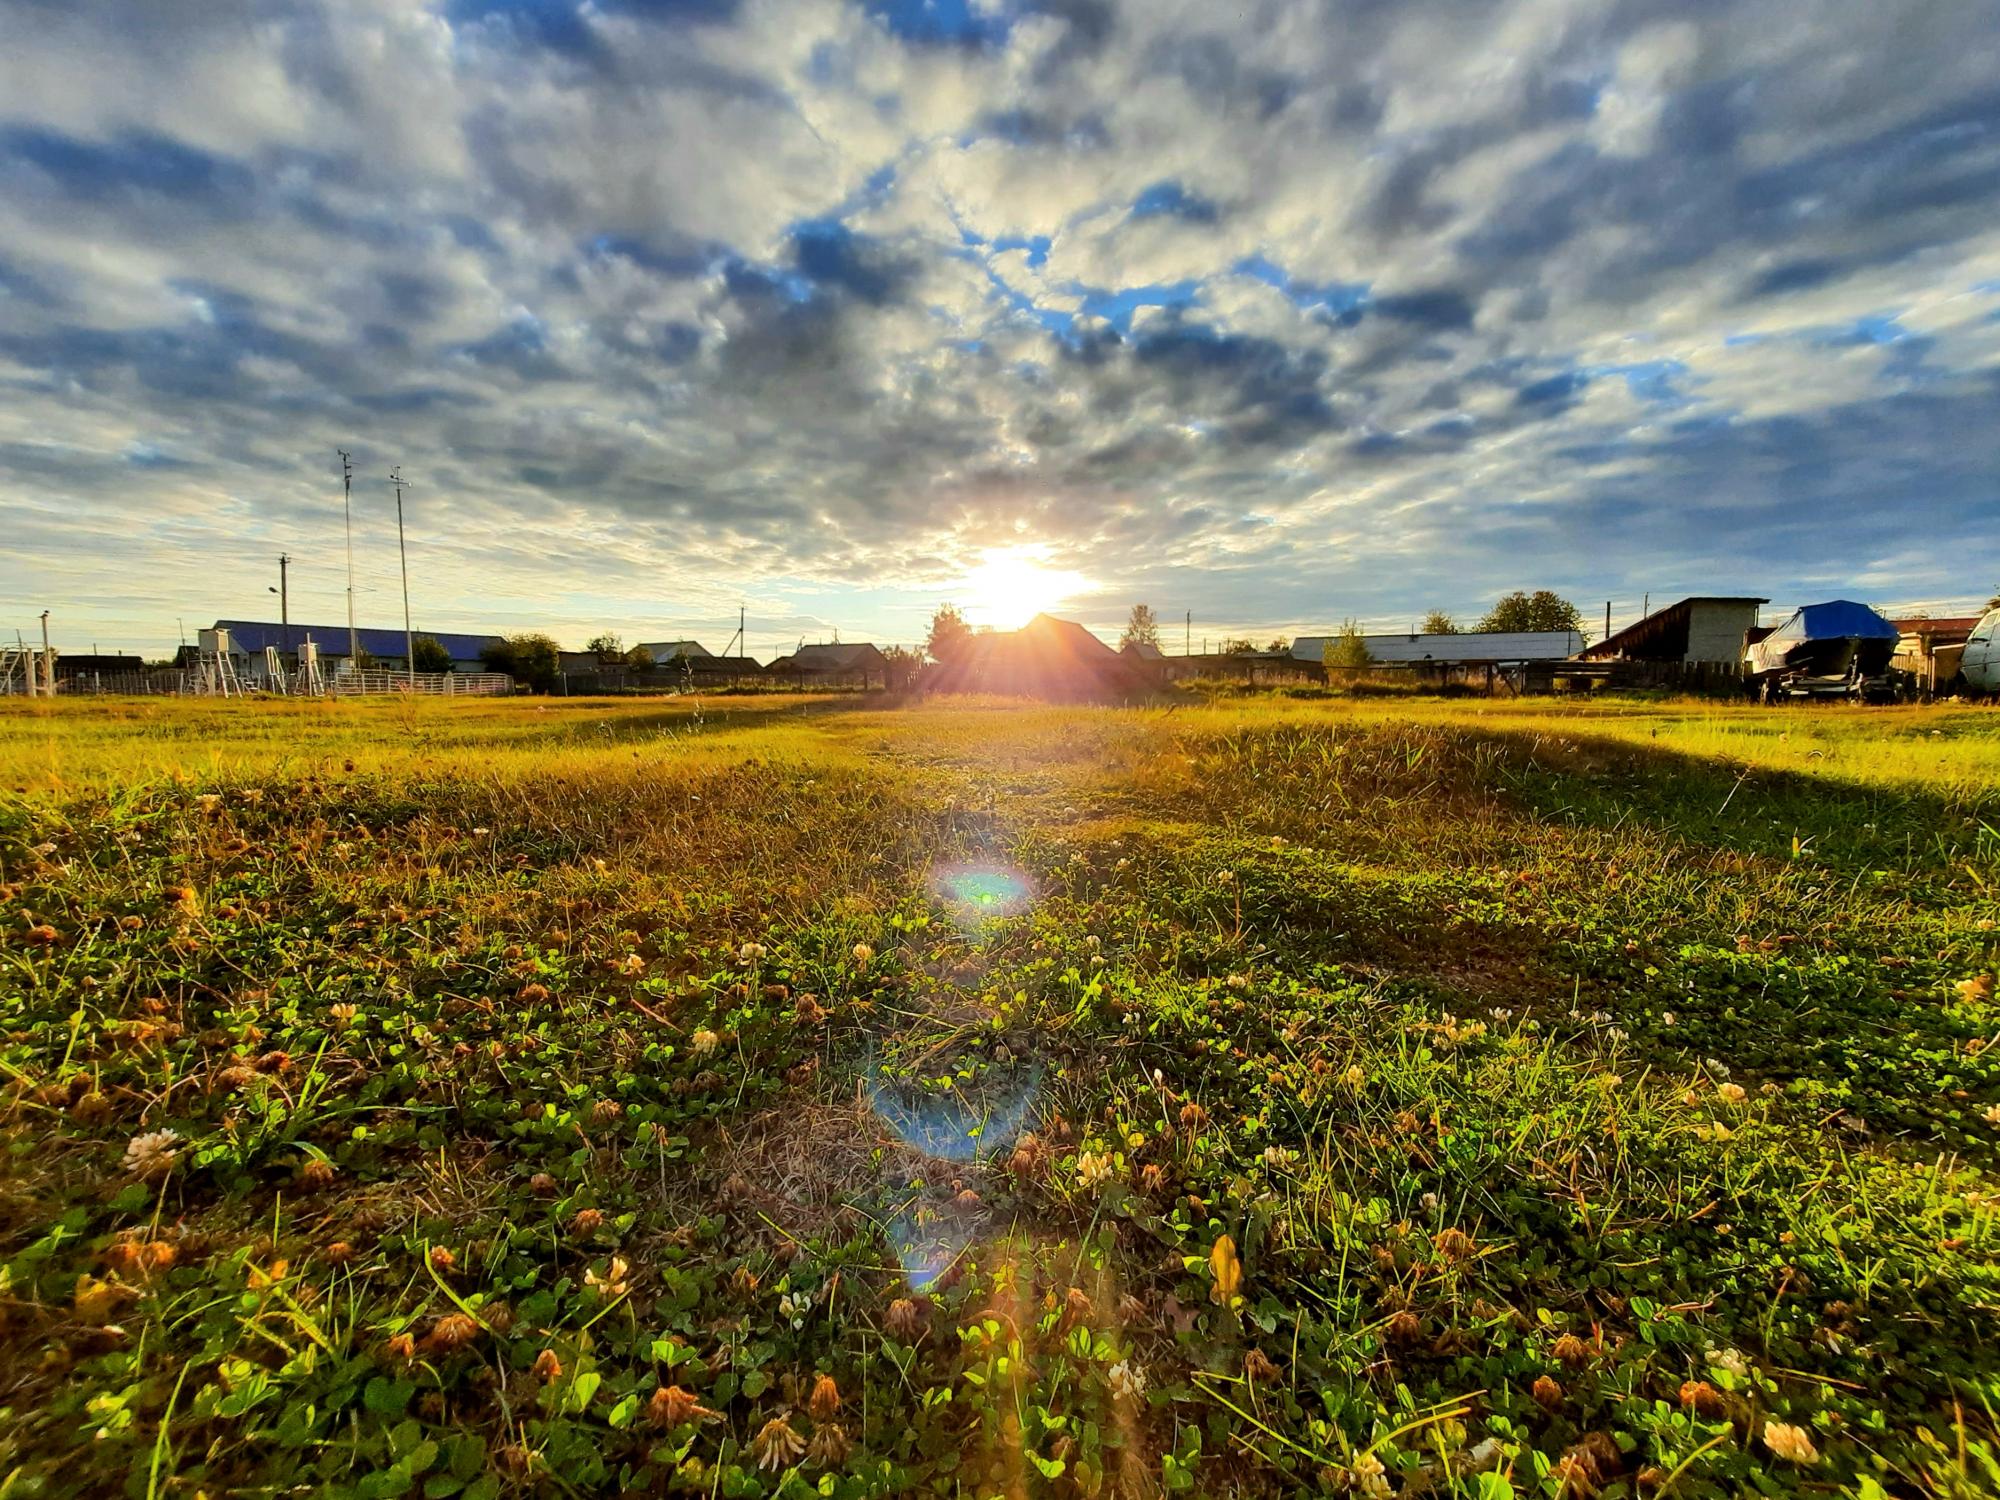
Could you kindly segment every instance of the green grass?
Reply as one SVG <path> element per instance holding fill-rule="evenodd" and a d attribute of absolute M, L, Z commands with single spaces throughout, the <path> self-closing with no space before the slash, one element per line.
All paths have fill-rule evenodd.
<path fill-rule="evenodd" d="M 0 715 L 0 1495 L 1291 1495 L 1987 1494 L 2000 1487 L 2000 1010 L 2000 716 L 1974 711 L 1257 698 L 1134 710 L 788 700 L 9 705 Z"/>

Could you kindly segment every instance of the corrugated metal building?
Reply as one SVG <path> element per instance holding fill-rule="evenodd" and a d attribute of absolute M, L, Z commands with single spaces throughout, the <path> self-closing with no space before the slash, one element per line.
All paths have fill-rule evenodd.
<path fill-rule="evenodd" d="M 1694 663 L 1740 664 L 1765 598 L 1744 596 L 1693 596 L 1654 612 L 1616 632 L 1581 653 L 1585 659 Z"/>
<path fill-rule="evenodd" d="M 349 631 L 345 625 L 336 625 L 218 620 L 213 628 L 229 631 L 232 654 L 260 657 L 267 645 L 276 647 L 288 659 L 294 657 L 300 644 L 309 639 L 317 646 L 321 662 L 331 668 L 334 663 L 345 660 L 349 653 Z M 503 639 L 498 636 L 439 632 L 417 629 L 411 634 L 436 640 L 450 656 L 454 671 L 483 672 L 482 651 Z M 406 634 L 400 629 L 361 628 L 356 631 L 362 651 L 379 664 L 405 667 Z"/>
<path fill-rule="evenodd" d="M 1568 659 L 1583 648 L 1583 638 L 1574 631 L 1489 632 L 1373 634 L 1362 637 L 1373 663 L 1383 665 L 1497 665 Z M 1339 637 L 1313 636 L 1294 639 L 1291 654 L 1297 659 L 1324 662 L 1326 650 Z"/>

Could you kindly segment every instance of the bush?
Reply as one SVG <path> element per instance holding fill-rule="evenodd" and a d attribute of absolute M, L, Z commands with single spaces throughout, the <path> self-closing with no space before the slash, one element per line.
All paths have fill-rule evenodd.
<path fill-rule="evenodd" d="M 453 663 L 448 651 L 435 638 L 424 635 L 415 636 L 412 646 L 412 666 L 415 671 L 425 673 L 449 673 L 452 669 Z"/>
<path fill-rule="evenodd" d="M 482 650 L 482 664 L 490 671 L 506 673 L 533 691 L 544 692 L 552 691 L 557 681 L 560 661 L 560 648 L 552 638 L 544 634 L 531 632 L 510 636 Z"/>

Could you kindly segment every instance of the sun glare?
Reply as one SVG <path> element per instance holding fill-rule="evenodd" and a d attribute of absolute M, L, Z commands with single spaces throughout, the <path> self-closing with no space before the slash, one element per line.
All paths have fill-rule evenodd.
<path fill-rule="evenodd" d="M 1079 573 L 1046 566 L 1047 548 L 1036 546 L 986 550 L 980 563 L 969 572 L 956 594 L 970 623 L 1000 629 L 1016 629 L 1038 613 L 1050 611 L 1067 599 L 1087 590 L 1091 584 Z"/>

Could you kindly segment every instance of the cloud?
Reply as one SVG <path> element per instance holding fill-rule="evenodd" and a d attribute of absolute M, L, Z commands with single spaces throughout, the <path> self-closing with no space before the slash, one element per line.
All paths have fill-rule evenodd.
<path fill-rule="evenodd" d="M 1231 628 L 1307 629 L 1351 615 L 1395 624 L 1435 603 L 1468 615 L 1507 587 L 1557 585 L 1587 598 L 1726 586 L 1790 599 L 1856 577 L 1884 594 L 1982 597 L 2000 575 L 2000 39 L 1979 7 L 1749 3 L 1695 13 L 1658 1 L 1510 0 L 1474 13 L 1443 0 L 1197 6 L 1192 0 L 274 0 L 258 9 L 0 1 L 0 520 L 10 528 L 0 596 L 48 601 L 98 639 L 164 651 L 172 617 L 254 613 L 277 550 L 338 610 L 336 445 L 358 451 L 365 607 L 394 594 L 380 476 L 400 461 L 410 474 L 416 589 L 434 626 L 721 626 L 739 598 L 795 635 L 812 620 L 901 639 L 986 547 L 1031 542 L 1104 588 L 1079 606 L 1113 626 L 1133 596 Z M 1950 540 L 1929 558 L 1902 543 L 1913 532 Z"/>

